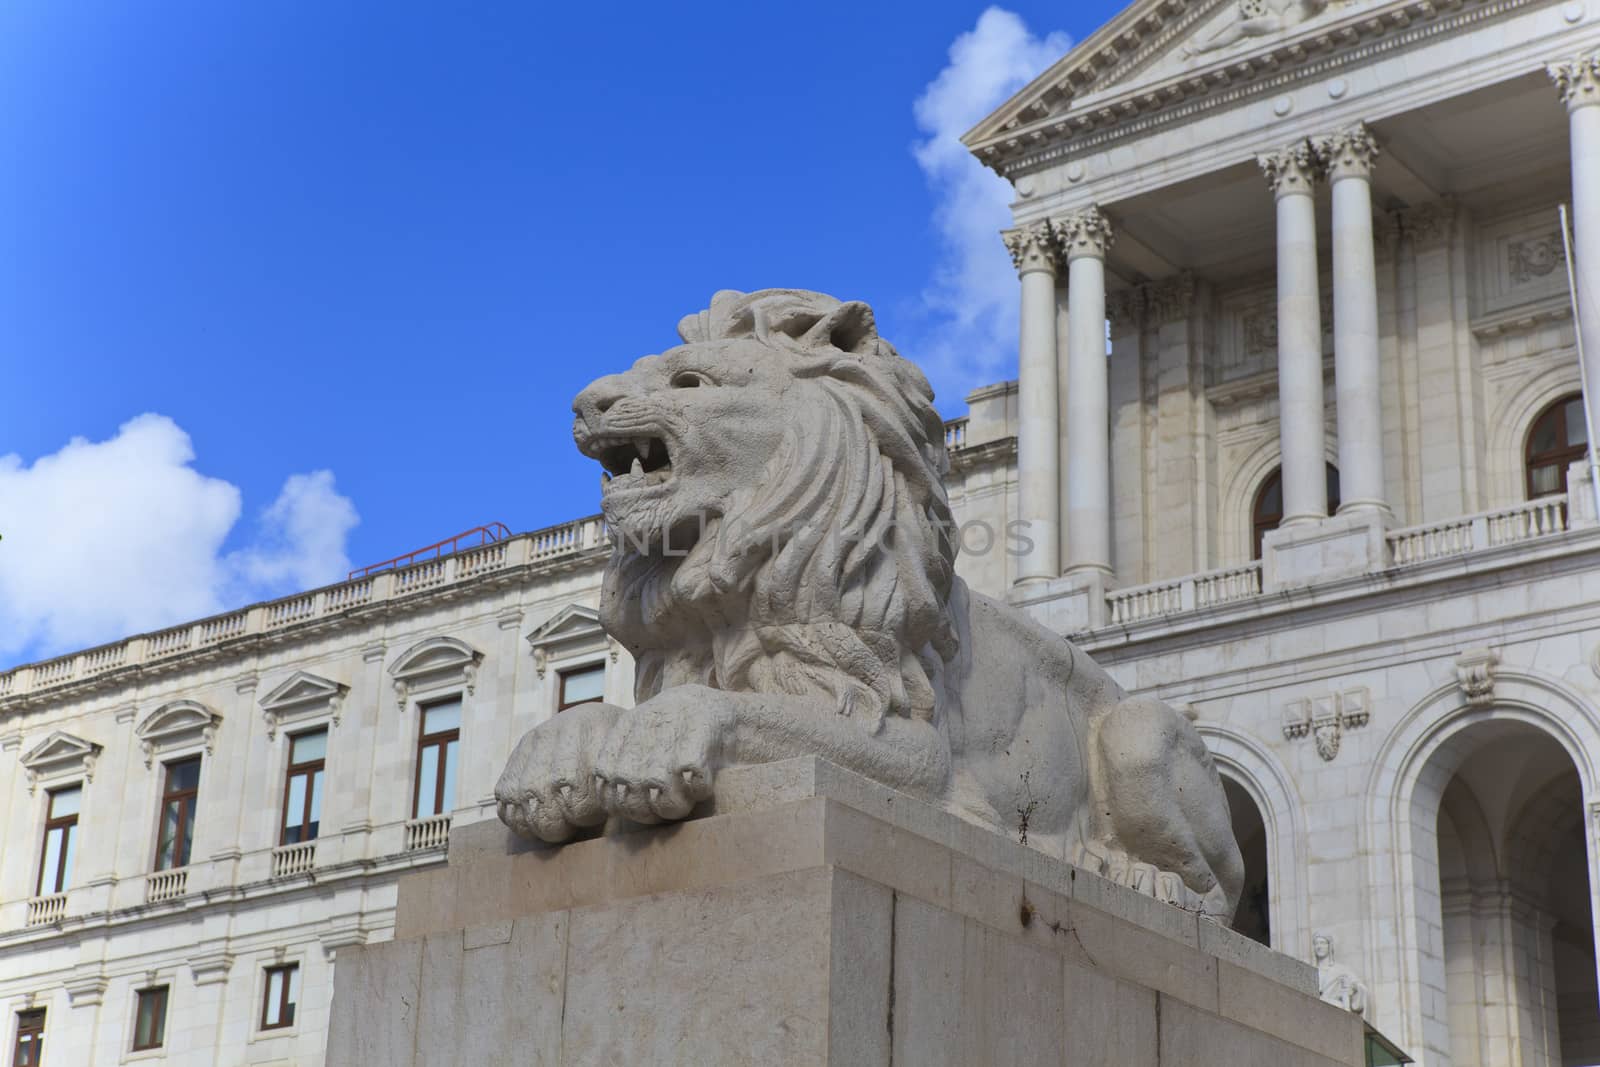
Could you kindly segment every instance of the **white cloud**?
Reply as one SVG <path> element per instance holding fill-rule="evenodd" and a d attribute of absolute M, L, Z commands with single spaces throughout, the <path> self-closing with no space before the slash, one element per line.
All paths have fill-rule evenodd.
<path fill-rule="evenodd" d="M 906 353 L 926 366 L 946 408 L 975 387 L 1014 373 L 1017 326 L 1018 281 L 998 233 L 1010 225 L 1010 185 L 975 160 L 959 137 L 1070 49 L 1072 39 L 1062 31 L 1036 37 L 1017 14 L 992 6 L 980 15 L 974 28 L 958 36 L 949 49 L 949 61 L 914 104 L 915 120 L 926 137 L 913 151 L 935 198 L 934 221 L 940 235 L 942 252 L 924 294 L 924 337 Z"/>
<path fill-rule="evenodd" d="M 196 618 L 247 602 L 339 579 L 349 569 L 344 543 L 358 519 L 351 502 L 337 493 L 330 471 L 290 476 L 276 501 L 260 515 L 244 547 L 225 554 L 223 546 L 241 516 L 241 492 L 233 484 L 198 473 L 190 437 L 168 417 L 147 413 L 127 421 L 110 440 L 95 442 L 76 437 L 59 451 L 27 465 L 15 454 L 0 458 L 0 662 L 49 655 Z"/>

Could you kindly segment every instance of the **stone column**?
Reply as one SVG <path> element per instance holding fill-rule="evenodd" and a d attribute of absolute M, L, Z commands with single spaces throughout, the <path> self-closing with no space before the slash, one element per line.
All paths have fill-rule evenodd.
<path fill-rule="evenodd" d="M 1004 232 L 1004 240 L 1019 274 L 1021 293 L 1019 342 L 1018 517 L 1026 525 L 1020 532 L 1032 547 L 1018 559 L 1017 583 L 1055 578 L 1058 573 L 1058 399 L 1055 282 L 1059 264 L 1050 224 L 1042 221 Z"/>
<path fill-rule="evenodd" d="M 1070 552 L 1067 573 L 1111 572 L 1108 366 L 1106 332 L 1105 257 L 1113 238 L 1110 224 L 1095 206 L 1053 222 L 1068 264 L 1069 337 L 1067 403 L 1068 472 L 1066 517 Z"/>
<path fill-rule="evenodd" d="M 1384 487 L 1383 431 L 1375 253 L 1371 189 L 1371 168 L 1379 153 L 1378 144 L 1362 123 L 1316 141 L 1317 153 L 1331 180 L 1333 249 L 1333 297 L 1336 401 L 1341 498 L 1340 513 L 1390 514 Z"/>
<path fill-rule="evenodd" d="M 1569 111 L 1572 194 L 1573 266 L 1578 292 L 1577 318 L 1583 341 L 1590 424 L 1600 427 L 1600 52 L 1548 66 L 1548 72 L 1557 85 Z"/>
<path fill-rule="evenodd" d="M 1327 517 L 1320 294 L 1318 279 L 1314 186 L 1319 170 L 1310 142 L 1302 142 L 1257 159 L 1276 197 L 1278 293 L 1278 378 L 1280 438 L 1282 458 L 1284 527 Z"/>

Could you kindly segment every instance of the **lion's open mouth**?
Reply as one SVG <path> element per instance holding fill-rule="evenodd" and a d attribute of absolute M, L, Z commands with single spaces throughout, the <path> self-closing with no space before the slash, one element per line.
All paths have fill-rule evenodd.
<path fill-rule="evenodd" d="M 585 451 L 600 461 L 604 470 L 602 477 L 604 488 L 608 490 L 625 487 L 644 487 L 662 484 L 672 477 L 672 466 L 670 452 L 664 439 L 647 435 L 624 438 L 607 438 L 590 442 Z"/>

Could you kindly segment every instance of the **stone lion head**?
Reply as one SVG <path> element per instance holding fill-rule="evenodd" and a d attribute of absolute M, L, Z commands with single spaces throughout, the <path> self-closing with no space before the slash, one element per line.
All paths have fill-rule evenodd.
<path fill-rule="evenodd" d="M 601 612 L 604 625 L 637 659 L 639 701 L 667 687 L 692 683 L 728 690 L 818 695 L 845 714 L 933 716 L 937 674 L 957 648 L 948 608 L 957 546 L 942 478 L 948 467 L 941 420 L 926 377 L 878 334 L 870 307 L 806 290 L 719 291 L 708 309 L 684 318 L 677 327 L 683 343 L 591 384 L 574 400 L 576 445 L 603 466 L 602 507 L 615 543 L 604 581 Z"/>

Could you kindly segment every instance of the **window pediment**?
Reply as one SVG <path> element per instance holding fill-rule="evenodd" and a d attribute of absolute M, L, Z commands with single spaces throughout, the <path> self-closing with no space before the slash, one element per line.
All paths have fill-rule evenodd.
<path fill-rule="evenodd" d="M 529 643 L 539 677 L 544 677 L 551 659 L 592 650 L 607 649 L 613 662 L 617 659 L 618 649 L 615 642 L 604 631 L 597 611 L 584 605 L 572 604 L 561 609 L 527 635 L 526 639 Z"/>
<path fill-rule="evenodd" d="M 454 684 L 463 685 L 468 694 L 474 693 L 477 670 L 484 654 L 464 642 L 451 637 L 433 637 L 418 643 L 406 651 L 388 668 L 399 705 L 403 711 L 413 690 L 436 688 Z"/>
<path fill-rule="evenodd" d="M 340 723 L 343 700 L 349 689 L 347 685 L 304 671 L 297 671 L 272 689 L 259 701 L 267 727 L 269 740 L 275 739 L 278 726 L 282 723 L 313 717 L 326 713 L 331 715 L 332 724 L 336 726 Z"/>
<path fill-rule="evenodd" d="M 206 754 L 212 754 L 216 730 L 222 720 L 222 716 L 199 702 L 185 699 L 170 702 L 162 706 L 145 718 L 135 730 L 144 754 L 144 761 L 147 768 L 151 766 L 156 752 L 194 742 L 203 743 Z"/>
<path fill-rule="evenodd" d="M 95 764 L 103 746 L 63 731 L 55 731 L 21 757 L 20 761 L 28 776 L 30 794 L 34 792 L 40 781 L 81 775 L 85 781 L 92 781 Z"/>

